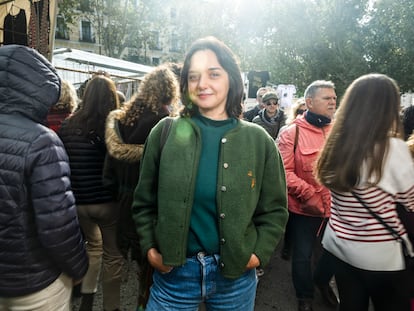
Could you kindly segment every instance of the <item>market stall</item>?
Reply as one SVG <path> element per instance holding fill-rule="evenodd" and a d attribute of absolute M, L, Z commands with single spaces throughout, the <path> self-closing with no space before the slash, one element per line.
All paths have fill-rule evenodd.
<path fill-rule="evenodd" d="M 57 5 L 56 0 L 0 0 L 0 45 L 13 44 L 18 44 L 28 46 L 37 50 L 43 55 L 51 61 L 52 56 L 54 37 L 54 32 L 56 19 Z"/>

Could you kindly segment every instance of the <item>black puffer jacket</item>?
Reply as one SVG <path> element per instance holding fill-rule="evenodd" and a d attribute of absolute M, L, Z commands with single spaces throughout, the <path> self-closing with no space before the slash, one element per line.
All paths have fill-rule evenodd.
<path fill-rule="evenodd" d="M 14 297 L 33 293 L 45 288 L 58 278 L 62 272 L 75 279 L 81 279 L 87 271 L 88 261 L 78 222 L 74 197 L 70 189 L 70 172 L 67 155 L 62 143 L 54 132 L 39 123 L 44 120 L 51 105 L 57 102 L 60 92 L 60 78 L 47 60 L 33 49 L 16 45 L 8 45 L 0 48 L 0 297 Z"/>
<path fill-rule="evenodd" d="M 96 204 L 110 202 L 115 199 L 113 193 L 103 185 L 103 170 L 106 153 L 105 140 L 94 133 L 85 133 L 84 130 L 73 126 L 66 119 L 57 133 L 63 142 L 70 159 L 71 177 L 72 188 L 78 205 L 87 204 Z"/>

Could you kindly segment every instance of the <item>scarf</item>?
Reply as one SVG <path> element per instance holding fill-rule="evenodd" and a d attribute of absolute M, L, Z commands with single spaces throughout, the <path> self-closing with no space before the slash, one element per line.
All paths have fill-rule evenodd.
<path fill-rule="evenodd" d="M 308 110 L 305 115 L 305 119 L 311 124 L 319 128 L 321 128 L 331 123 L 331 119 L 327 117 L 322 115 L 316 114 Z"/>

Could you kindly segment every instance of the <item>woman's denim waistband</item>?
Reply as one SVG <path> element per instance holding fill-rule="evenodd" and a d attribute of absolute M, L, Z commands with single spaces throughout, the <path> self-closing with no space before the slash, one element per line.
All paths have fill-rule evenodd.
<path fill-rule="evenodd" d="M 219 258 L 220 258 L 219 254 L 209 254 L 203 251 L 201 251 L 191 256 L 187 257 L 187 260 L 196 260 L 200 262 L 202 261 L 204 262 L 208 262 L 215 261 L 216 264 L 220 263 L 219 262 Z"/>

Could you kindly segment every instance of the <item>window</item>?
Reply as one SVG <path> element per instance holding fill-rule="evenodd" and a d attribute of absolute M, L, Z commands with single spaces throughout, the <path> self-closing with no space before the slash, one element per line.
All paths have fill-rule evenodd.
<path fill-rule="evenodd" d="M 157 31 L 152 31 L 150 37 L 149 48 L 152 50 L 162 50 L 159 38 L 159 32 Z"/>
<path fill-rule="evenodd" d="M 87 42 L 95 43 L 95 39 L 92 34 L 92 31 L 91 22 L 87 21 L 81 21 L 81 26 L 80 41 Z"/>
<path fill-rule="evenodd" d="M 80 0 L 79 6 L 79 10 L 80 10 L 84 12 L 88 12 L 92 11 L 90 4 L 90 0 Z"/>
<path fill-rule="evenodd" d="M 69 36 L 68 28 L 66 24 L 65 19 L 61 16 L 57 16 L 56 23 L 55 39 L 61 39 L 68 40 L 70 39 Z"/>
<path fill-rule="evenodd" d="M 176 8 L 171 8 L 170 11 L 170 16 L 171 20 L 176 20 L 177 16 L 177 13 Z"/>
<path fill-rule="evenodd" d="M 179 52 L 181 49 L 181 43 L 177 34 L 172 34 L 171 37 L 171 44 L 170 51 L 173 52 Z"/>
<path fill-rule="evenodd" d="M 160 64 L 160 58 L 154 57 L 152 59 L 152 65 L 157 66 Z"/>

